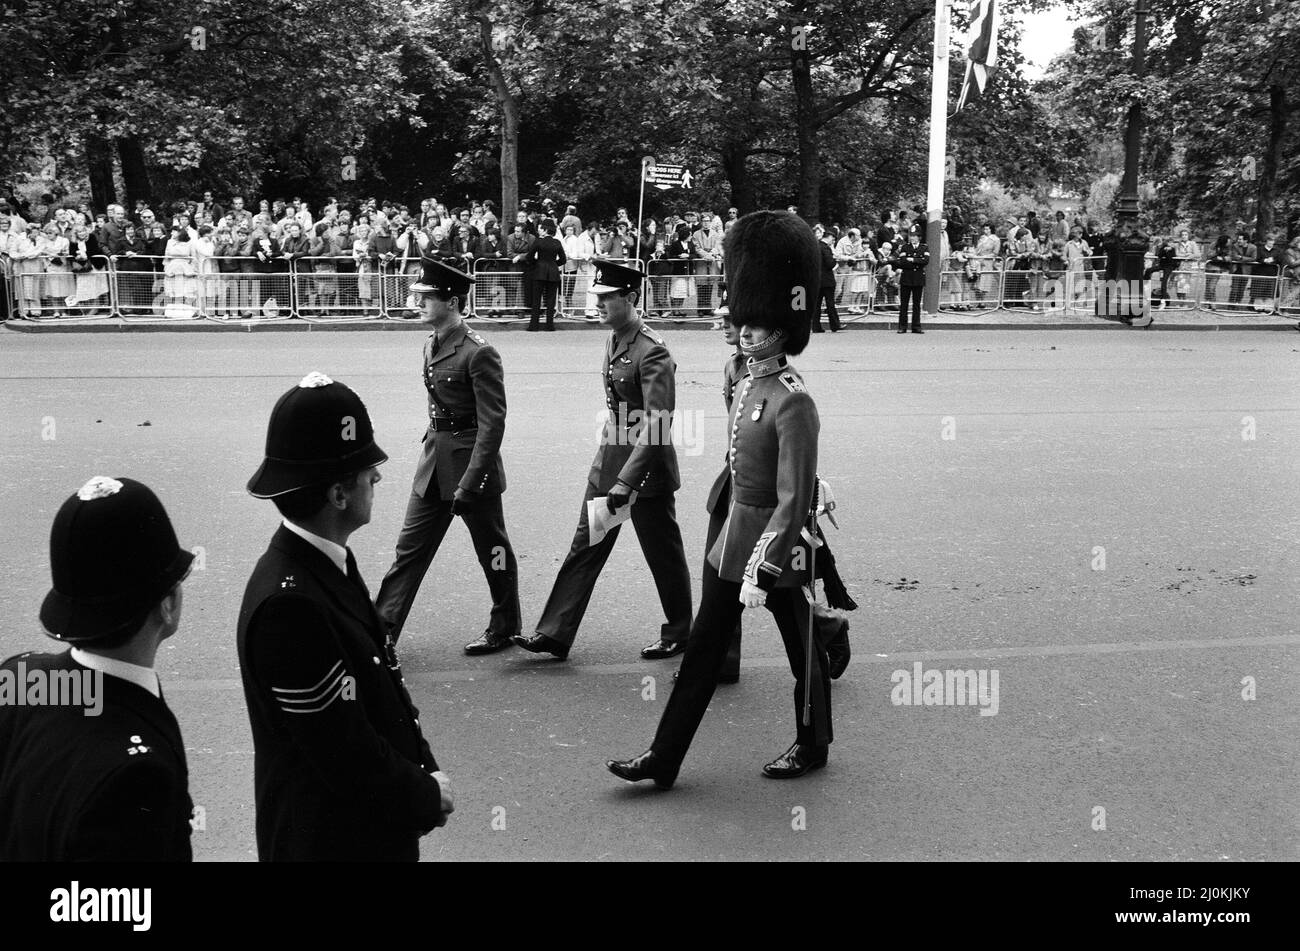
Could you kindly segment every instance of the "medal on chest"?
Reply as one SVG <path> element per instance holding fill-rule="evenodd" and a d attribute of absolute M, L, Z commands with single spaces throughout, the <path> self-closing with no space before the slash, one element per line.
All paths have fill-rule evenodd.
<path fill-rule="evenodd" d="M 759 421 L 765 407 L 767 400 L 763 398 L 758 400 L 751 415 L 751 420 L 755 422 Z"/>

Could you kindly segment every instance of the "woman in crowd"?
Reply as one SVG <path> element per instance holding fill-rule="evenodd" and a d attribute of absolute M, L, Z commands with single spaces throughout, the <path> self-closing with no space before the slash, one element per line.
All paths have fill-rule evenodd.
<path fill-rule="evenodd" d="M 102 255 L 98 240 L 91 228 L 84 223 L 74 228 L 73 238 L 69 241 L 69 255 L 75 280 L 74 303 L 79 306 L 89 305 L 86 309 L 87 316 L 96 316 L 102 313 L 107 313 L 109 289 L 106 271 L 106 260 Z"/>
<path fill-rule="evenodd" d="M 980 274 L 976 286 L 976 297 L 979 302 L 987 302 L 991 295 L 997 295 L 999 288 L 999 278 L 997 274 L 998 260 L 1001 250 L 1001 241 L 993 231 L 991 225 L 985 223 L 981 228 L 981 234 L 975 246 L 975 262 Z"/>
<path fill-rule="evenodd" d="M 699 251 L 691 235 L 691 228 L 685 224 L 677 225 L 672 238 L 666 249 L 667 273 L 671 275 L 668 289 L 670 306 L 672 315 L 686 316 L 685 311 L 687 299 L 695 297 L 693 283 L 689 276 L 692 262 L 699 257 Z"/>
<path fill-rule="evenodd" d="M 10 249 L 15 242 L 15 233 L 12 217 L 0 210 L 0 321 L 5 321 L 16 315 L 11 310 L 11 291 L 13 284 L 13 264 L 10 254 Z"/>
<path fill-rule="evenodd" d="M 252 316 L 274 317 L 279 315 L 280 301 L 276 293 L 280 280 L 272 276 L 281 270 L 282 254 L 279 244 L 268 232 L 259 229 L 252 234 L 253 308 Z"/>
<path fill-rule="evenodd" d="M 316 224 L 308 255 L 313 276 L 309 283 L 303 280 L 299 281 L 298 287 L 309 287 L 308 306 L 313 313 L 323 313 L 326 308 L 333 309 L 338 307 L 337 258 L 342 254 L 342 248 L 336 230 L 330 228 L 327 222 L 323 221 Z"/>
<path fill-rule="evenodd" d="M 358 223 L 352 234 L 351 256 L 356 268 L 356 282 L 358 300 L 363 317 L 370 315 L 375 292 L 373 287 L 375 264 L 370 255 L 370 228 L 368 223 Z"/>
<path fill-rule="evenodd" d="M 1202 266 L 1202 254 L 1199 244 L 1191 238 L 1190 233 L 1187 229 L 1181 229 L 1175 248 L 1175 252 L 1182 272 L 1176 275 L 1174 289 L 1178 298 L 1184 301 L 1194 297 L 1194 292 L 1201 289 L 1195 286 L 1203 281 Z"/>
<path fill-rule="evenodd" d="M 567 285 L 568 292 L 565 296 L 565 309 L 571 311 L 578 310 L 577 298 L 579 289 L 577 278 L 580 262 L 584 260 L 581 238 L 572 224 L 564 227 L 564 233 L 561 243 L 565 256 L 565 261 L 561 268 L 562 276 L 562 292 Z"/>
<path fill-rule="evenodd" d="M 1066 284 L 1066 298 L 1072 308 L 1081 294 L 1086 290 L 1087 282 L 1086 275 L 1089 258 L 1092 252 L 1084 238 L 1082 230 L 1076 226 L 1071 231 L 1070 237 L 1065 246 L 1066 270 L 1065 280 Z"/>
<path fill-rule="evenodd" d="M 237 260 L 237 248 L 234 231 L 229 223 L 229 219 L 224 219 L 214 234 L 214 250 L 218 273 L 213 280 L 215 295 L 210 315 L 222 320 L 239 315 L 238 296 L 238 276 L 240 266 Z"/>
<path fill-rule="evenodd" d="M 876 286 L 877 302 L 882 294 L 885 306 L 897 305 L 900 273 L 895 264 L 894 247 L 893 242 L 887 240 L 881 245 L 877 254 Z"/>
<path fill-rule="evenodd" d="M 75 281 L 69 256 L 70 241 L 60 231 L 54 221 L 47 223 L 37 237 L 37 252 L 43 259 L 45 275 L 41 292 L 43 307 L 51 310 L 54 316 L 62 316 L 67 306 L 66 300 L 75 293 Z"/>
<path fill-rule="evenodd" d="M 38 319 L 41 315 L 41 301 L 43 278 L 45 267 L 39 248 L 41 226 L 36 222 L 30 222 L 11 239 L 8 252 L 12 263 L 12 271 L 19 316 L 28 319 Z"/>
<path fill-rule="evenodd" d="M 164 280 L 166 299 L 165 316 L 179 318 L 192 316 L 197 306 L 197 290 L 196 239 L 191 239 L 189 231 L 182 220 L 174 229 L 164 248 Z"/>
<path fill-rule="evenodd" d="M 1296 235 L 1287 247 L 1283 257 L 1282 276 L 1284 281 L 1281 308 L 1292 309 L 1300 305 L 1300 235 Z"/>
<path fill-rule="evenodd" d="M 1169 285 L 1179 264 L 1174 243 L 1170 236 L 1160 236 L 1156 242 L 1155 261 L 1145 269 L 1143 276 L 1144 280 L 1149 280 L 1153 273 L 1160 272 L 1161 277 L 1158 289 L 1152 291 L 1150 296 L 1153 300 L 1159 297 L 1161 310 L 1166 309 L 1169 293 Z"/>
<path fill-rule="evenodd" d="M 217 292 L 220 283 L 215 231 L 211 224 L 199 224 L 198 235 L 194 242 L 194 257 L 197 280 L 196 296 L 202 315 L 209 316 L 216 312 Z"/>

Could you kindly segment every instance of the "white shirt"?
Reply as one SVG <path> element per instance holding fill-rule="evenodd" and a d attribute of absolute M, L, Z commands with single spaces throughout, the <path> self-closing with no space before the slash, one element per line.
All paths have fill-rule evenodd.
<path fill-rule="evenodd" d="M 117 659 L 87 652 L 75 647 L 71 649 L 71 657 L 84 667 L 131 682 L 148 691 L 157 698 L 161 698 L 161 692 L 157 676 L 153 668 L 134 664 Z"/>
<path fill-rule="evenodd" d="M 285 528 L 297 535 L 327 556 L 339 569 L 346 577 L 347 573 L 347 548 L 313 533 L 285 519 L 282 522 Z"/>

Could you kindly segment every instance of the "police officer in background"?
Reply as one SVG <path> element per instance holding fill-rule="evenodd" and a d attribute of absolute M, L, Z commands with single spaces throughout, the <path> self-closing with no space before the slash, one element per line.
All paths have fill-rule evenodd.
<path fill-rule="evenodd" d="M 70 646 L 64 653 L 24 653 L 0 664 L 0 861 L 191 861 L 191 810 L 184 743 L 177 722 L 164 700 L 153 663 L 161 643 L 177 632 L 182 614 L 182 585 L 195 557 L 181 547 L 161 502 L 147 486 L 128 478 L 96 477 L 64 502 L 54 520 L 50 541 L 53 586 L 41 606 L 40 621 L 50 636 Z M 6 687 L 26 691 L 33 674 L 51 683 L 74 683 L 81 688 L 80 704 L 20 705 Z"/>
<path fill-rule="evenodd" d="M 423 377 L 427 393 L 429 420 L 394 561 L 380 587 L 375 604 L 394 643 L 399 638 L 419 588 L 455 515 L 464 520 L 493 599 L 488 628 L 464 649 L 467 654 L 490 653 L 511 645 L 511 638 L 521 631 L 517 562 L 504 523 L 502 496 L 506 483 L 500 452 L 507 414 L 503 370 L 498 351 L 466 324 L 461 313 L 475 279 L 458 270 L 427 258 L 422 261 L 422 278 L 410 288 L 419 298 L 422 321 L 433 329 L 423 350 Z"/>
<path fill-rule="evenodd" d="M 588 477 L 578 523 L 570 549 L 558 574 L 534 635 L 516 638 L 516 643 L 530 651 L 567 658 L 600 573 L 613 548 L 621 526 L 614 526 L 599 543 L 590 546 L 587 501 L 604 496 L 611 512 L 631 503 L 631 521 L 652 574 L 666 618 L 658 640 L 641 651 L 643 659 L 671 658 L 684 649 L 691 622 L 690 577 L 676 515 L 674 494 L 680 483 L 676 454 L 671 437 L 671 423 L 675 405 L 675 364 L 663 340 L 646 327 L 635 306 L 644 275 L 637 269 L 598 259 L 592 293 L 596 295 L 601 322 L 612 328 L 601 367 L 609 416 Z"/>
<path fill-rule="evenodd" d="M 353 532 L 370 522 L 378 468 L 388 457 L 376 444 L 369 415 L 359 396 L 346 386 L 314 371 L 279 398 L 269 421 L 265 460 L 247 485 L 252 496 L 273 500 L 283 519 L 248 582 L 238 620 L 238 652 L 255 750 L 256 832 L 259 858 L 264 861 L 416 861 L 419 837 L 444 824 L 453 809 L 451 786 L 425 742 L 395 651 L 346 543 Z"/>
<path fill-rule="evenodd" d="M 920 242 L 920 234 L 918 230 L 913 230 L 908 234 L 907 241 L 895 256 L 895 266 L 901 270 L 899 283 L 900 291 L 900 301 L 898 333 L 907 333 L 907 313 L 909 298 L 912 306 L 911 332 L 921 334 L 920 313 L 925 281 L 925 275 L 930 255 L 925 245 Z"/>
<path fill-rule="evenodd" d="M 749 371 L 734 399 L 729 453 L 731 489 L 727 518 L 707 560 L 701 600 L 681 669 L 650 749 L 630 760 L 607 762 L 610 771 L 628 781 L 651 779 L 662 788 L 671 787 L 713 695 L 736 626 L 744 609 L 766 606 L 777 622 L 795 680 L 796 742 L 762 770 L 769 778 L 793 778 L 826 765 L 831 739 L 829 662 L 823 645 L 809 634 L 811 607 L 800 586 L 810 583 L 811 556 L 802 538 L 815 500 L 819 420 L 816 404 L 787 358 L 803 351 L 810 338 L 812 297 L 805 292 L 820 280 L 820 253 L 810 228 L 794 215 L 765 211 L 744 216 L 726 237 L 724 247 L 731 321 L 742 328 L 741 342 Z M 805 682 L 805 644 L 813 644 L 812 681 Z M 805 690 L 810 692 L 811 718 L 807 725 L 802 718 Z"/>

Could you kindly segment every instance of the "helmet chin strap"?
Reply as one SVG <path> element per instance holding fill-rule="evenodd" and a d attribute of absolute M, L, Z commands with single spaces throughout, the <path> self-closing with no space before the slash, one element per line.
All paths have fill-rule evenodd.
<path fill-rule="evenodd" d="M 778 329 L 771 332 L 762 342 L 746 345 L 742 339 L 740 346 L 743 353 L 754 359 L 763 359 L 774 354 L 782 349 L 782 345 L 786 336 L 784 330 Z"/>

